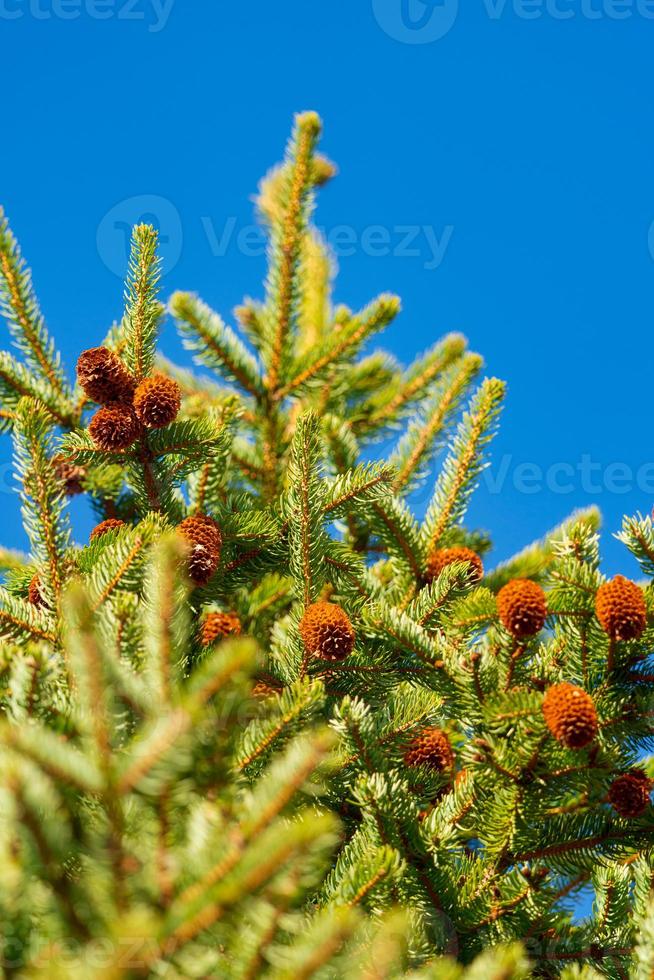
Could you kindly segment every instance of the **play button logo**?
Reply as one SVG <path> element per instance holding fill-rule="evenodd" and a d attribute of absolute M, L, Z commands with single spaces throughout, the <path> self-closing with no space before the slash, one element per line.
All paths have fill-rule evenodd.
<path fill-rule="evenodd" d="M 444 37 L 454 25 L 458 14 L 459 0 L 372 0 L 374 15 L 381 28 L 392 38 L 400 42 L 410 44 L 425 44 L 432 43 Z"/>

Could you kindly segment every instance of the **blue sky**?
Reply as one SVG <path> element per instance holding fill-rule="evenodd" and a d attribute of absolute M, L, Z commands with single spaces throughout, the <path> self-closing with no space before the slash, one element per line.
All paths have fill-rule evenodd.
<path fill-rule="evenodd" d="M 498 559 L 507 556 L 579 507 L 596 502 L 604 512 L 606 570 L 635 573 L 635 564 L 611 538 L 624 512 L 649 511 L 654 503 L 654 448 L 649 437 L 652 299 L 654 295 L 654 207 L 651 49 L 654 38 L 654 2 L 645 0 L 442 0 L 298 0 L 190 3 L 174 0 L 0 0 L 0 28 L 5 86 L 0 196 L 31 265 L 47 321 L 71 367 L 80 349 L 98 343 L 122 306 L 121 268 L 128 224 L 151 211 L 162 226 L 167 272 L 163 289 L 194 289 L 225 315 L 247 294 L 258 296 L 264 264 L 252 226 L 251 196 L 264 169 L 279 158 L 295 110 L 315 107 L 325 119 L 324 151 L 339 164 L 339 177 L 322 193 L 317 218 L 340 251 L 338 299 L 358 307 L 385 289 L 401 294 L 405 310 L 384 340 L 405 362 L 448 330 L 461 330 L 486 358 L 488 370 L 508 380 L 508 399 L 490 476 L 475 498 L 470 520 L 492 531 Z M 15 498 L 4 494 L 4 543 L 22 546 Z M 174 356 L 180 348 L 168 324 L 162 348 Z"/>

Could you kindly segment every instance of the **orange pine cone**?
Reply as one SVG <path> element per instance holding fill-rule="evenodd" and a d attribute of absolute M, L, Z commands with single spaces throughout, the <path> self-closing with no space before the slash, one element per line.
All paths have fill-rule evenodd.
<path fill-rule="evenodd" d="M 596 736 L 599 728 L 596 708 L 590 695 L 581 688 L 567 682 L 563 682 L 552 686 L 546 692 L 542 706 L 542 710 L 547 726 L 554 737 L 569 749 L 581 749 L 591 743 Z"/>
<path fill-rule="evenodd" d="M 130 402 L 134 392 L 135 382 L 117 355 L 106 347 L 97 347 L 84 351 L 80 356 L 77 363 L 77 376 L 80 384 L 88 398 L 101 404 L 108 404 L 112 402 Z"/>
<path fill-rule="evenodd" d="M 171 423 L 177 417 L 181 404 L 181 393 L 179 385 L 173 380 L 161 374 L 157 374 L 143 380 L 136 389 L 134 396 L 134 408 L 137 416 L 142 424 L 148 428 L 161 428 Z"/>
<path fill-rule="evenodd" d="M 56 477 L 63 483 L 65 491 L 68 496 L 78 495 L 84 492 L 83 480 L 86 476 L 86 469 L 70 462 L 66 460 L 61 456 L 57 454 L 52 460 Z"/>
<path fill-rule="evenodd" d="M 96 540 L 107 533 L 119 528 L 126 526 L 124 520 L 109 518 L 97 525 L 91 532 L 90 537 L 90 541 Z"/>
<path fill-rule="evenodd" d="M 424 765 L 438 772 L 449 772 L 453 769 L 455 757 L 451 744 L 445 732 L 437 727 L 428 727 L 419 732 L 412 740 L 404 756 L 405 763 L 410 767 Z"/>
<path fill-rule="evenodd" d="M 234 613 L 214 612 L 210 612 L 207 616 L 202 626 L 201 640 L 204 647 L 210 646 L 219 640 L 230 635 L 241 635 L 241 623 L 239 617 Z"/>
<path fill-rule="evenodd" d="M 116 402 L 111 402 L 98 410 L 91 420 L 89 427 L 89 433 L 98 449 L 115 452 L 129 448 L 136 440 L 140 433 L 140 425 L 132 407 Z"/>
<path fill-rule="evenodd" d="M 459 547 L 444 548 L 432 550 L 428 556 L 426 566 L 426 578 L 430 581 L 438 577 L 442 570 L 448 565 L 456 561 L 467 561 L 470 566 L 470 582 L 478 582 L 483 576 L 484 572 L 482 560 L 475 552 L 468 548 L 463 546 Z"/>
<path fill-rule="evenodd" d="M 618 777 L 610 785 L 608 796 L 609 801 L 619 815 L 627 819 L 633 819 L 641 816 L 648 807 L 653 783 L 642 769 L 634 769 Z"/>
<path fill-rule="evenodd" d="M 38 608 L 47 608 L 48 605 L 42 593 L 40 579 L 37 573 L 35 574 L 30 581 L 28 588 L 28 601 L 34 606 Z"/>
<path fill-rule="evenodd" d="M 355 633 L 349 618 L 343 609 L 336 604 L 324 601 L 319 601 L 307 606 L 299 626 L 299 631 L 306 650 L 313 655 L 329 661 L 342 661 L 352 652 L 355 641 Z"/>
<path fill-rule="evenodd" d="M 265 700 L 277 692 L 263 681 L 257 681 L 252 690 L 252 697 L 258 700 Z"/>
<path fill-rule="evenodd" d="M 527 579 L 514 579 L 507 583 L 499 592 L 497 596 L 497 604 L 500 621 L 509 632 L 517 638 L 533 636 L 543 628 L 547 613 L 546 599 L 545 594 L 539 584 Z"/>
<path fill-rule="evenodd" d="M 192 546 L 188 567 L 190 577 L 195 584 L 203 585 L 208 582 L 218 567 L 222 548 L 222 535 L 216 522 L 210 517 L 206 515 L 196 515 L 186 518 L 179 526 L 179 531 Z"/>
<path fill-rule="evenodd" d="M 279 685 L 271 683 L 263 679 L 258 679 L 254 685 L 252 692 L 253 697 L 258 700 L 264 700 L 280 693 L 282 688 Z"/>
<path fill-rule="evenodd" d="M 642 591 L 635 583 L 618 574 L 613 580 L 605 582 L 599 588 L 596 595 L 595 610 L 602 629 L 614 640 L 631 640 L 639 637 L 645 629 L 647 618 L 646 606 Z"/>

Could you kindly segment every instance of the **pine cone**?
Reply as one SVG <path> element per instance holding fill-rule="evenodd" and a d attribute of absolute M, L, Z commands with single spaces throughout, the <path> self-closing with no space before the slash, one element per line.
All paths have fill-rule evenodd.
<path fill-rule="evenodd" d="M 257 680 L 252 689 L 252 697 L 262 701 L 279 693 L 279 690 L 262 680 Z"/>
<path fill-rule="evenodd" d="M 116 402 L 111 402 L 98 410 L 91 420 L 89 427 L 89 432 L 95 444 L 99 449 L 113 452 L 129 448 L 136 440 L 140 433 L 140 425 L 132 407 Z"/>
<path fill-rule="evenodd" d="M 602 629 L 614 640 L 630 640 L 638 637 L 645 631 L 647 616 L 646 606 L 642 591 L 636 584 L 621 575 L 617 575 L 613 580 L 603 583 L 596 593 L 595 610 Z"/>
<path fill-rule="evenodd" d="M 255 683 L 252 689 L 252 697 L 258 700 L 263 700 L 281 694 L 283 690 L 283 686 L 278 679 L 271 675 L 265 672 L 255 676 Z"/>
<path fill-rule="evenodd" d="M 448 565 L 456 561 L 465 561 L 469 563 L 470 569 L 470 583 L 476 583 L 483 577 L 484 570 L 481 558 L 473 551 L 466 547 L 452 547 L 432 550 L 428 556 L 426 566 L 426 577 L 429 582 L 438 577 L 442 570 Z"/>
<path fill-rule="evenodd" d="M 581 749 L 593 741 L 598 731 L 598 718 L 594 703 L 590 695 L 579 687 L 567 682 L 563 682 L 552 686 L 546 692 L 542 706 L 542 710 L 547 726 L 554 737 L 569 749 Z"/>
<path fill-rule="evenodd" d="M 80 384 L 88 398 L 100 404 L 108 404 L 112 402 L 130 402 L 133 396 L 135 384 L 132 378 L 117 355 L 106 347 L 97 347 L 84 351 L 80 356 L 77 363 L 77 376 Z"/>
<path fill-rule="evenodd" d="M 527 579 L 514 579 L 507 583 L 499 592 L 497 596 L 497 604 L 500 621 L 509 632 L 517 638 L 533 636 L 541 630 L 545 622 L 547 610 L 545 593 L 537 583 Z"/>
<path fill-rule="evenodd" d="M 652 788 L 652 781 L 642 769 L 634 769 L 618 777 L 610 785 L 608 796 L 609 801 L 620 816 L 629 819 L 640 817 L 648 807 Z"/>
<path fill-rule="evenodd" d="M 214 612 L 210 612 L 203 623 L 201 639 L 204 647 L 210 646 L 219 640 L 230 635 L 241 635 L 241 623 L 239 617 L 234 613 Z"/>
<path fill-rule="evenodd" d="M 84 487 L 82 481 L 86 476 L 86 468 L 73 464 L 66 460 L 62 456 L 58 455 L 52 458 L 52 461 L 56 477 L 63 483 L 65 491 L 68 496 L 78 495 L 84 493 Z"/>
<path fill-rule="evenodd" d="M 216 522 L 210 517 L 206 515 L 196 515 L 186 518 L 179 526 L 179 531 L 192 546 L 188 567 L 190 577 L 195 584 L 202 585 L 207 583 L 218 567 L 222 546 L 222 536 Z"/>
<path fill-rule="evenodd" d="M 101 537 L 107 533 L 119 528 L 126 526 L 124 520 L 109 518 L 98 524 L 91 532 L 90 537 L 90 541 L 93 541 Z"/>
<path fill-rule="evenodd" d="M 343 661 L 352 651 L 355 640 L 355 633 L 349 618 L 343 609 L 336 604 L 324 601 L 319 601 L 307 606 L 299 626 L 299 631 L 306 650 L 313 655 L 329 661 Z"/>
<path fill-rule="evenodd" d="M 161 428 L 171 423 L 176 417 L 179 411 L 181 403 L 181 392 L 177 382 L 161 374 L 157 374 L 142 381 L 136 389 L 134 396 L 134 408 L 137 416 L 143 425 L 149 428 Z"/>
<path fill-rule="evenodd" d="M 409 766 L 423 765 L 439 772 L 450 772 L 454 766 L 454 753 L 446 733 L 437 727 L 428 727 L 419 732 L 412 740 L 404 756 L 405 763 Z"/>
<path fill-rule="evenodd" d="M 41 583 L 38 574 L 35 574 L 30 581 L 28 588 L 28 601 L 34 606 L 38 608 L 48 608 L 48 604 L 43 595 L 41 589 Z"/>

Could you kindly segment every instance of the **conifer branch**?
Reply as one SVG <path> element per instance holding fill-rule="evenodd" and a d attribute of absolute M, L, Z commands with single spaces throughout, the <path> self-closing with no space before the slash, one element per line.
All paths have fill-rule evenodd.
<path fill-rule="evenodd" d="M 55 609 L 59 609 L 64 581 L 64 553 L 69 544 L 70 529 L 63 511 L 63 492 L 53 467 L 50 421 L 41 406 L 28 398 L 19 403 L 14 429 L 14 447 L 16 466 L 22 485 L 23 518 L 30 540 L 34 557 L 44 565 L 44 587 Z"/>
<path fill-rule="evenodd" d="M 10 637 L 19 640 L 29 637 L 54 643 L 55 637 L 52 624 L 46 620 L 42 613 L 40 614 L 30 605 L 6 592 L 6 590 L 0 588 L 0 634 L 5 638 Z"/>
<path fill-rule="evenodd" d="M 140 436 L 138 441 L 137 456 L 142 474 L 142 486 L 145 492 L 146 511 L 160 513 L 163 509 L 160 494 L 160 482 L 157 475 L 154 463 L 154 455 L 149 444 L 149 436 L 145 433 Z"/>
<path fill-rule="evenodd" d="M 250 724 L 243 734 L 242 743 L 238 756 L 237 764 L 239 769 L 244 770 L 276 748 L 288 741 L 290 737 L 317 717 L 324 701 L 324 691 L 321 682 L 304 678 L 297 681 L 295 685 L 286 689 L 280 698 L 275 710 L 263 721 L 256 720 Z"/>
<path fill-rule="evenodd" d="M 272 225 L 271 265 L 268 284 L 267 316 L 270 320 L 270 341 L 267 364 L 266 386 L 271 393 L 277 392 L 286 361 L 289 338 L 297 311 L 299 293 L 297 275 L 303 238 L 305 233 L 310 190 L 312 186 L 312 159 L 315 145 L 321 130 L 320 120 L 314 112 L 297 115 L 294 135 L 288 153 L 289 157 L 282 195 L 282 214 Z"/>
<path fill-rule="evenodd" d="M 182 673 L 188 658 L 187 641 L 190 630 L 190 618 L 188 606 L 188 585 L 182 581 L 181 571 L 186 550 L 177 535 L 172 535 L 168 538 L 161 538 L 156 545 L 146 573 L 145 585 L 144 646 L 145 659 L 144 670 L 162 703 L 170 705 L 174 678 Z"/>
<path fill-rule="evenodd" d="M 17 550 L 5 548 L 0 546 L 0 570 L 4 571 L 6 570 L 22 568 L 27 562 L 27 556 Z"/>
<path fill-rule="evenodd" d="M 561 524 L 547 533 L 544 537 L 530 545 L 507 561 L 502 563 L 486 577 L 486 584 L 496 591 L 513 578 L 535 578 L 541 576 L 557 557 L 557 546 L 577 524 L 585 524 L 593 533 L 599 529 L 600 516 L 596 507 L 590 507 L 586 509 L 574 512 Z"/>
<path fill-rule="evenodd" d="M 377 393 L 371 407 L 371 412 L 366 414 L 361 424 L 366 428 L 376 428 L 394 420 L 417 402 L 450 365 L 465 353 L 466 339 L 461 334 L 449 334 L 434 347 L 414 363 L 404 378 L 398 379 L 395 392 L 390 386 L 390 398 L 388 390 Z"/>
<path fill-rule="evenodd" d="M 170 308 L 177 321 L 186 348 L 193 352 L 197 361 L 215 370 L 229 380 L 234 380 L 249 394 L 258 398 L 263 395 L 263 386 L 259 368 L 254 358 L 231 329 L 224 323 L 220 317 L 196 297 L 190 294 L 178 292 L 173 295 L 170 301 Z"/>
<path fill-rule="evenodd" d="M 483 467 L 482 449 L 492 437 L 506 386 L 495 378 L 484 381 L 471 403 L 469 411 L 460 425 L 449 456 L 445 463 L 435 489 L 425 522 L 425 534 L 432 549 L 438 544 L 446 530 L 455 525 L 462 517 L 467 499 L 474 487 L 474 482 Z"/>
<path fill-rule="evenodd" d="M 0 352 L 0 399 L 6 411 L 10 413 L 11 419 L 15 418 L 17 407 L 24 396 L 40 402 L 56 423 L 66 428 L 74 427 L 78 422 L 78 416 L 71 409 L 69 404 L 59 391 L 53 388 L 49 380 L 36 376 L 6 352 Z"/>
<path fill-rule="evenodd" d="M 384 465 L 373 464 L 362 465 L 343 474 L 329 485 L 326 492 L 326 500 L 324 506 L 324 513 L 331 520 L 336 520 L 340 518 L 352 507 L 366 503 L 384 501 L 388 494 L 392 477 L 392 471 Z"/>
<path fill-rule="evenodd" d="M 124 344 L 126 363 L 137 382 L 150 374 L 154 363 L 156 341 L 163 308 L 157 299 L 161 262 L 157 254 L 158 232 L 151 226 L 142 224 L 134 227 L 132 237 L 128 274 L 125 290 Z"/>
<path fill-rule="evenodd" d="M 70 393 L 7 223 L 0 232 L 2 299 L 22 358 L 0 352 L 0 429 L 13 432 L 31 556 L 0 551 L 0 869 L 0 934 L 11 939 L 11 975 L 87 977 L 100 943 L 106 976 L 325 977 L 428 980 L 436 974 L 523 980 L 529 973 L 521 943 L 530 944 L 534 968 L 553 976 L 599 971 L 618 978 L 651 973 L 652 805 L 654 774 L 650 654 L 654 640 L 654 524 L 641 515 L 626 519 L 620 539 L 639 561 L 645 583 L 603 577 L 596 511 L 582 511 L 490 573 L 483 566 L 491 539 L 462 523 L 498 414 L 504 386 L 494 378 L 483 382 L 459 424 L 443 467 L 434 463 L 480 360 L 457 334 L 446 337 L 406 370 L 382 350 L 361 356 L 363 345 L 397 313 L 398 301 L 385 295 L 358 314 L 333 302 L 330 252 L 308 220 L 314 190 L 335 172 L 315 151 L 320 122 L 309 113 L 299 117 L 287 160 L 262 182 L 258 204 L 272 246 L 265 304 L 247 299 L 236 313 L 238 333 L 194 296 L 177 292 L 170 303 L 187 346 L 222 378 L 212 382 L 157 356 L 159 262 L 153 228 L 135 228 L 123 320 L 109 331 L 96 369 Z M 72 543 L 66 501 L 84 492 L 100 520 L 86 545 Z M 90 397 L 82 383 L 102 398 L 119 393 L 122 408 L 105 414 L 107 437 L 88 423 Z M 409 490 L 435 468 L 435 492 L 422 528 L 416 519 Z M 595 890 L 595 912 L 579 924 L 568 906 L 586 882 Z M 209 577 L 190 588 L 189 514 L 195 555 L 207 550 Z M 392 458 L 370 463 L 369 445 L 401 429 Z M 116 353 L 140 386 L 112 387 L 111 371 L 123 372 Z M 62 965 L 62 943 L 75 940 Z M 169 378 L 153 378 L 155 363 Z"/>
<path fill-rule="evenodd" d="M 31 275 L 22 258 L 18 244 L 12 233 L 4 212 L 0 207 L 0 311 L 6 318 L 16 346 L 23 352 L 28 361 L 41 377 L 47 381 L 54 391 L 65 397 L 68 393 L 59 359 L 55 351 L 54 343 L 49 336 L 32 286 Z"/>
<path fill-rule="evenodd" d="M 338 331 L 322 353 L 312 362 L 302 369 L 285 385 L 275 391 L 274 398 L 279 400 L 296 391 L 322 375 L 324 371 L 341 358 L 353 356 L 364 342 L 374 333 L 383 330 L 392 321 L 399 311 L 400 306 L 398 298 L 391 295 L 382 296 L 359 315 L 353 318 Z"/>
<path fill-rule="evenodd" d="M 426 408 L 424 421 L 420 418 L 411 425 L 399 446 L 392 460 L 398 471 L 394 483 L 394 488 L 398 493 L 410 486 L 420 467 L 425 467 L 429 462 L 431 455 L 437 450 L 448 421 L 456 411 L 461 399 L 473 378 L 482 365 L 482 360 L 478 355 L 470 354 L 463 357 L 437 390 L 431 405 Z"/>
<path fill-rule="evenodd" d="M 322 557 L 324 553 L 325 535 L 322 524 L 322 513 L 324 497 L 324 489 L 318 477 L 318 468 L 320 461 L 320 451 L 318 437 L 318 421 L 310 412 L 298 419 L 289 468 L 289 489 L 287 497 L 286 514 L 289 526 L 290 563 L 298 591 L 306 606 L 313 601 L 321 587 L 324 577 Z"/>
<path fill-rule="evenodd" d="M 298 314 L 298 352 L 299 356 L 308 355 L 320 345 L 331 320 L 331 287 L 334 274 L 334 264 L 327 245 L 320 234 L 310 229 L 304 236 L 301 253 L 299 277 L 301 288 L 301 293 Z"/>
<path fill-rule="evenodd" d="M 414 582 L 421 581 L 423 573 L 422 546 L 417 523 L 406 504 L 398 498 L 389 495 L 383 502 L 372 502 L 369 519 L 372 530 L 378 535 L 383 545 L 393 557 L 397 560 Z"/>

